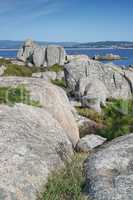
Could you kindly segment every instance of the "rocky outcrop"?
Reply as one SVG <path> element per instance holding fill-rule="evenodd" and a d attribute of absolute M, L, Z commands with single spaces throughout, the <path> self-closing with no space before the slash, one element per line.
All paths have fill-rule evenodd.
<path fill-rule="evenodd" d="M 116 139 L 109 143 L 104 145 L 103 147 L 91 155 L 86 161 L 84 165 L 86 177 L 86 191 L 88 194 L 88 196 L 94 200 L 131 200 L 133 196 L 133 134 L 131 134 Z"/>
<path fill-rule="evenodd" d="M 30 92 L 31 98 L 34 100 L 39 101 L 43 108 L 57 120 L 68 136 L 74 147 L 76 145 L 79 139 L 79 135 L 78 128 L 76 122 L 72 113 L 72 106 L 71 106 L 64 90 L 45 81 L 41 79 L 32 78 L 6 77 L 0 77 L 0 85 L 1 87 L 10 86 L 15 86 L 22 85 L 26 87 Z"/>
<path fill-rule="evenodd" d="M 98 135 L 91 134 L 89 135 L 84 136 L 86 137 L 81 138 L 77 144 L 76 149 L 78 152 L 82 152 L 86 153 L 89 152 L 95 148 L 103 144 L 107 139 L 102 137 Z"/>
<path fill-rule="evenodd" d="M 1 77 L 4 73 L 4 71 L 8 68 L 4 65 L 1 65 L 0 68 L 0 75 Z"/>
<path fill-rule="evenodd" d="M 47 61 L 47 65 L 50 66 L 54 65 L 55 64 L 64 65 L 65 59 L 65 52 L 63 47 L 58 47 L 54 45 L 49 45 L 47 48 L 46 53 Z"/>
<path fill-rule="evenodd" d="M 75 117 L 76 117 L 76 119 L 79 129 L 80 137 L 84 137 L 85 135 L 92 134 L 97 134 L 98 131 L 104 128 L 104 126 L 100 123 L 98 123 L 94 121 L 82 116 L 77 114 Z"/>
<path fill-rule="evenodd" d="M 57 72 L 51 71 L 48 71 L 44 72 L 40 72 L 34 73 L 33 72 L 32 77 L 37 78 L 41 78 L 47 81 L 56 80 L 62 80 L 64 77 L 64 71 Z"/>
<path fill-rule="evenodd" d="M 65 59 L 65 53 L 66 55 L 64 48 L 60 46 L 53 45 L 49 45 L 46 47 L 41 47 L 33 42 L 32 40 L 27 40 L 24 44 L 22 48 L 20 48 L 17 55 L 17 59 L 24 62 L 29 63 L 31 63 L 38 67 L 49 67 L 55 64 L 64 65 Z"/>
<path fill-rule="evenodd" d="M 117 55 L 115 55 L 111 53 L 112 54 L 107 54 L 104 56 L 97 55 L 93 58 L 96 60 L 101 61 L 110 61 L 123 59 L 121 56 Z"/>
<path fill-rule="evenodd" d="M 45 183 L 47 182 L 48 176 L 52 171 L 62 166 L 65 160 L 70 158 L 73 154 L 72 144 L 68 138 L 65 130 L 57 120 L 53 118 L 51 114 L 44 109 L 40 108 L 34 108 L 34 107 L 21 104 L 17 104 L 16 106 L 11 107 L 4 105 L 0 105 L 0 170 L 0 200 L 31 200 L 29 199 L 36 200 L 38 194 L 41 190 Z"/>
<path fill-rule="evenodd" d="M 26 41 L 22 47 L 23 48 L 20 48 L 17 54 L 17 59 L 24 62 L 29 62 L 33 63 L 33 54 L 34 50 L 37 46 L 37 44 L 36 44 L 30 39 L 26 40 Z"/>
<path fill-rule="evenodd" d="M 133 92 L 132 87 L 133 89 L 133 73 L 130 71 L 128 74 L 128 70 L 124 70 L 119 67 L 112 64 L 104 64 L 96 61 L 90 60 L 85 60 L 87 59 L 83 60 L 73 60 L 67 64 L 65 66 L 65 77 L 67 85 L 69 92 L 81 101 L 83 102 L 83 106 L 85 106 L 93 108 L 97 111 L 100 111 L 100 104 L 105 104 L 106 99 L 111 98 L 123 98 L 125 99 L 132 98 Z"/>

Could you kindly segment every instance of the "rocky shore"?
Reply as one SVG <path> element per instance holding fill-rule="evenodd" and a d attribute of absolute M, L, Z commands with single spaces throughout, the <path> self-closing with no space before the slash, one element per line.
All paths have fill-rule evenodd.
<path fill-rule="evenodd" d="M 103 200 L 131 200 L 133 195 L 133 170 L 132 166 L 133 160 L 133 134 L 129 134 L 133 129 L 132 123 L 133 113 L 128 111 L 123 103 L 121 108 L 121 102 L 130 102 L 132 110 L 133 86 L 133 71 L 130 69 L 124 69 L 113 64 L 104 64 L 90 58 L 86 55 L 68 56 L 63 47 L 59 46 L 51 45 L 44 47 L 38 45 L 31 40 L 27 40 L 19 50 L 17 55 L 17 59 L 0 59 L 0 152 L 0 159 L 1 163 L 0 170 L 0 200 L 36 200 L 42 191 L 52 173 L 56 170 L 64 167 L 66 162 L 70 162 L 72 157 L 76 154 L 84 154 L 88 156 L 83 165 L 85 177 L 85 193 L 82 199 Z M 121 136 L 112 141 L 108 141 L 111 133 L 114 137 Z M 67 199 L 73 199 L 77 198 L 71 194 Z M 53 199 L 45 198 L 41 200 L 55 200 Z M 108 54 L 107 59 L 113 56 Z M 112 58 L 118 59 L 117 55 Z M 119 128 L 118 133 L 114 131 Z M 100 134 L 103 129 L 105 133 Z M 117 119 L 121 120 L 117 124 Z"/>

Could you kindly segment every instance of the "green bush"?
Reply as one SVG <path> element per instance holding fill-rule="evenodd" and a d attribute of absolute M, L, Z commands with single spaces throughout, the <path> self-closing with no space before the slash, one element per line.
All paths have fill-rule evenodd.
<path fill-rule="evenodd" d="M 37 101 L 31 100 L 30 96 L 30 92 L 26 90 L 24 86 L 21 85 L 15 88 L 11 87 L 0 87 L 0 104 L 5 104 L 12 105 L 16 103 L 23 103 L 29 105 L 40 107 L 40 103 Z"/>
<path fill-rule="evenodd" d="M 121 99 L 117 100 L 113 100 L 112 102 L 108 103 L 107 107 L 104 108 L 104 117 L 103 121 L 104 121 L 105 128 L 99 131 L 98 134 L 99 134 L 104 137 L 108 138 L 108 140 L 110 140 L 117 137 L 127 134 L 128 134 L 133 131 L 133 102 L 130 100 L 124 100 Z"/>
<path fill-rule="evenodd" d="M 83 116 L 92 120 L 98 123 L 102 123 L 102 115 L 101 115 L 95 111 L 91 109 L 87 108 L 80 107 L 76 107 L 76 109 L 79 115 L 80 114 L 82 116 Z"/>
<path fill-rule="evenodd" d="M 7 60 L 3 58 L 1 58 L 0 61 L 0 65 L 10 64 L 12 62 L 9 60 Z"/>
<path fill-rule="evenodd" d="M 48 68 L 48 71 L 59 72 L 65 70 L 62 68 L 64 67 L 57 64 L 54 65 Z"/>
<path fill-rule="evenodd" d="M 60 80 L 51 80 L 51 84 L 52 83 L 64 89 L 66 89 L 66 85 L 64 79 Z"/>
<path fill-rule="evenodd" d="M 4 76 L 17 76 L 28 77 L 32 77 L 32 73 L 41 72 L 42 70 L 41 68 L 37 67 L 30 67 L 32 68 L 25 66 L 21 66 L 13 64 L 4 65 L 8 68 L 4 71 L 3 77 Z"/>
<path fill-rule="evenodd" d="M 47 184 L 46 185 L 44 193 L 43 193 L 41 198 L 38 199 L 43 200 L 84 200 L 83 189 L 85 179 L 83 175 L 83 171 L 82 167 L 84 159 L 85 161 L 86 155 L 87 154 L 76 154 L 72 160 L 71 162 L 66 162 L 66 163 L 65 167 L 57 172 L 52 174 L 52 175 L 49 179 Z"/>

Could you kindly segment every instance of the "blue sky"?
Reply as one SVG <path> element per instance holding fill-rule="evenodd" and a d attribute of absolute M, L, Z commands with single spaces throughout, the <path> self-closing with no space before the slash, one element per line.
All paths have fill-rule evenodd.
<path fill-rule="evenodd" d="M 86 42 L 91 41 L 120 40 L 133 41 L 133 0 L 1 0 L 0 11 L 0 39 L 23 40 L 30 37 L 35 40 L 46 41 L 75 41 Z"/>

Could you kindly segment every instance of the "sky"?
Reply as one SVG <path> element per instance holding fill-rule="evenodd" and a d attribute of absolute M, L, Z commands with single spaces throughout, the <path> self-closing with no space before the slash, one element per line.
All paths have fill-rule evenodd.
<path fill-rule="evenodd" d="M 0 9 L 0 40 L 24 40 L 27 38 L 31 38 L 34 40 L 42 41 L 65 42 L 83 42 L 106 41 L 112 40 L 115 41 L 133 41 L 133 0 L 1 0 Z"/>

